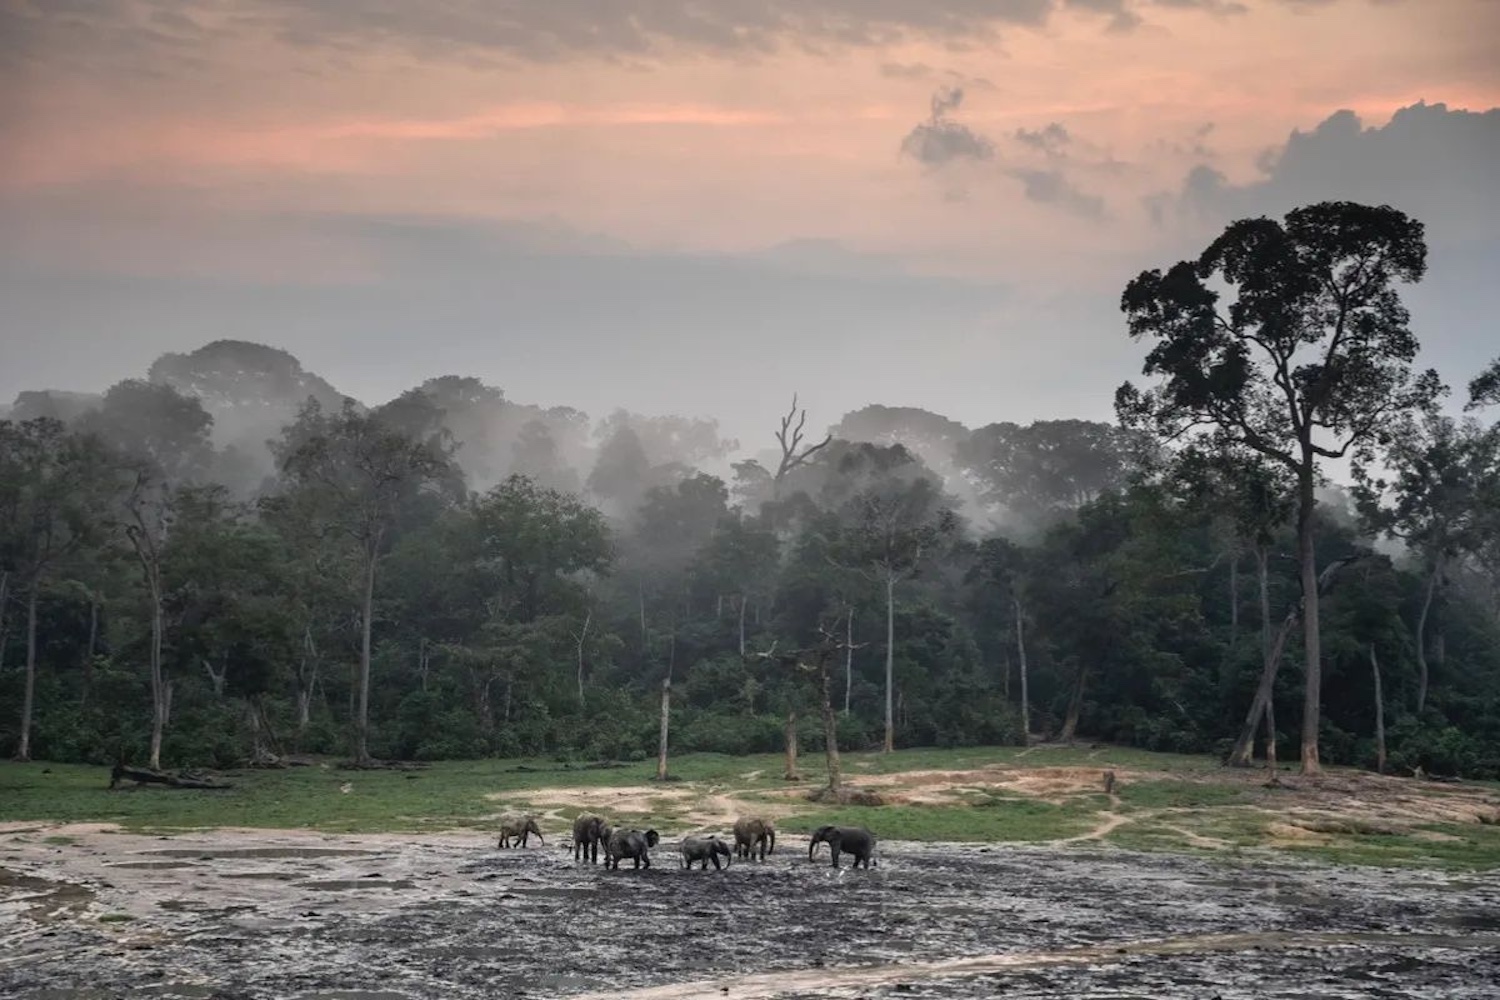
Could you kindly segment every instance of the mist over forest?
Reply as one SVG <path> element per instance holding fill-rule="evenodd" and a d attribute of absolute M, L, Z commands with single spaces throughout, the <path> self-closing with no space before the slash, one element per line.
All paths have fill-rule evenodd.
<path fill-rule="evenodd" d="M 937 412 L 875 403 L 843 415 L 820 413 L 816 388 L 769 408 L 758 440 L 728 440 L 710 415 L 586 413 L 455 372 L 373 404 L 351 398 L 284 349 L 230 339 L 162 357 L 99 394 L 22 391 L 1 420 L 0 672 L 1 750 L 26 758 L 219 765 L 345 752 L 359 762 L 500 755 L 627 760 L 694 750 L 733 752 L 816 749 L 1102 740 L 1152 749 L 1217 753 L 1236 765 L 1299 755 L 1305 771 L 1329 761 L 1408 773 L 1500 775 L 1500 425 L 1482 417 L 1496 400 L 1500 367 L 1447 376 L 1420 370 L 1400 291 L 1426 273 L 1422 225 L 1387 207 L 1326 203 L 1234 225 L 1195 262 L 1140 274 L 1122 296 L 1125 331 L 1145 345 L 1144 383 L 1119 388 L 1115 421 L 1052 420 L 967 427 Z M 1326 255 L 1324 267 L 1284 269 L 1266 245 Z M 1238 287 L 1226 321 L 1206 280 L 1216 274 Z"/>

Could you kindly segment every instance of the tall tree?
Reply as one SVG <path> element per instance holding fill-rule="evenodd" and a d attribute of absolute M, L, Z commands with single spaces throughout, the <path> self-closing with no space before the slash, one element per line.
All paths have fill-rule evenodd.
<path fill-rule="evenodd" d="M 1281 222 L 1265 218 L 1236 221 L 1196 260 L 1141 273 L 1121 296 L 1132 338 L 1154 341 L 1142 371 L 1160 382 L 1144 392 L 1127 383 L 1117 393 L 1116 408 L 1123 423 L 1151 429 L 1166 440 L 1207 431 L 1228 445 L 1249 449 L 1283 465 L 1296 478 L 1299 572 L 1304 599 L 1305 689 L 1301 753 L 1303 773 L 1319 773 L 1321 659 L 1313 515 L 1320 460 L 1342 458 L 1374 441 L 1392 415 L 1430 404 L 1442 389 L 1435 372 L 1413 373 L 1418 344 L 1395 284 L 1420 281 L 1427 267 L 1422 224 L 1387 206 L 1373 207 L 1347 202 L 1326 202 L 1294 210 Z"/>
<path fill-rule="evenodd" d="M 109 474 L 105 452 L 94 436 L 70 432 L 59 420 L 39 418 L 19 424 L 0 421 L 0 548 L 0 618 L 4 615 L 5 595 L 12 577 L 26 597 L 26 659 L 24 688 L 16 757 L 24 761 L 30 759 L 38 644 L 38 606 L 41 593 L 57 565 L 97 539 L 104 521 Z"/>
<path fill-rule="evenodd" d="M 337 414 L 327 415 L 314 401 L 301 412 L 296 425 L 289 427 L 277 450 L 282 476 L 303 517 L 323 532 L 339 534 L 356 549 L 361 565 L 359 696 L 354 735 L 354 761 L 369 764 L 369 710 L 371 643 L 377 570 L 405 507 L 436 484 L 448 482 L 453 472 L 447 455 L 434 440 L 416 440 L 388 427 L 379 417 L 362 413 L 349 402 Z"/>

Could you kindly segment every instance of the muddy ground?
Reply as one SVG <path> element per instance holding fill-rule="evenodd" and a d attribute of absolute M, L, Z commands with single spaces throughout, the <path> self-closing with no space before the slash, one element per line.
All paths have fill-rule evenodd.
<path fill-rule="evenodd" d="M 664 842 L 650 871 L 614 871 L 575 862 L 558 845 L 502 852 L 478 835 L 409 837 L 218 831 L 167 838 L 74 828 L 0 834 L 0 995 L 21 998 L 167 997 L 380 1000 L 437 997 L 735 998 L 896 997 L 1300 998 L 1500 998 L 1500 876 L 1234 862 L 1129 853 L 1090 846 L 1035 848 L 886 843 L 875 871 L 831 870 L 826 853 L 809 865 L 804 838 L 788 832 L 767 864 L 740 863 L 725 872 L 682 871 Z"/>

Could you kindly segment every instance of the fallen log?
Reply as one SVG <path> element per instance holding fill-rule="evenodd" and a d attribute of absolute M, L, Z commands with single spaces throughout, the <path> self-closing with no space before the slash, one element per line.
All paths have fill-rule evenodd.
<path fill-rule="evenodd" d="M 144 784 L 162 784 L 171 787 L 205 790 L 219 790 L 232 788 L 231 784 L 205 775 L 186 772 L 177 773 L 142 767 L 138 767 L 116 764 L 112 771 L 109 789 L 115 789 L 122 780 L 131 780 L 136 782 L 138 787 Z"/>

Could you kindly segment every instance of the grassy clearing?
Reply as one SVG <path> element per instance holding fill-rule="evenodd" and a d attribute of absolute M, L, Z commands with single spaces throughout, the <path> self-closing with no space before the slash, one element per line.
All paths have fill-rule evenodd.
<path fill-rule="evenodd" d="M 637 789 L 604 810 L 617 823 L 654 827 L 669 836 L 685 831 L 724 798 L 775 807 L 781 829 L 793 837 L 824 823 L 869 826 L 884 840 L 1040 843 L 1090 839 L 1128 849 L 1201 853 L 1229 857 L 1278 849 L 1298 857 L 1357 864 L 1485 869 L 1500 868 L 1500 826 L 1446 821 L 1389 823 L 1378 806 L 1387 786 L 1372 790 L 1361 808 L 1350 807 L 1348 786 L 1334 796 L 1316 788 L 1267 790 L 1258 775 L 1223 770 L 1213 759 L 1110 748 L 1044 748 L 926 749 L 844 756 L 847 781 L 886 793 L 892 803 L 881 807 L 829 807 L 788 798 L 781 755 L 736 757 L 702 753 L 673 759 L 673 781 L 656 785 L 654 761 L 604 769 L 540 760 L 440 762 L 418 771 L 345 771 L 332 766 L 232 773 L 229 791 L 199 791 L 152 788 L 109 790 L 107 768 L 0 762 L 0 823 L 113 823 L 129 830 L 163 832 L 215 827 L 283 828 L 338 833 L 464 830 L 492 832 L 495 815 L 507 807 L 533 807 L 565 817 L 588 804 L 591 789 Z M 1414 782 L 1401 784 L 1400 793 L 1426 803 L 1455 791 Z M 1500 787 L 1468 786 L 1463 792 L 1492 807 L 1500 819 Z M 824 781 L 820 759 L 809 754 L 800 762 L 808 790 Z M 37 828 L 10 830 L 12 838 L 41 834 L 50 845 L 67 846 L 71 837 Z M 1102 793 L 1096 772 L 1109 767 L 1121 774 L 1114 798 Z M 557 805 L 557 789 L 578 790 L 576 807 Z M 1302 841 L 1284 836 L 1287 822 L 1301 823 Z M 549 844 L 566 834 L 554 817 Z M 1321 820 L 1292 815 L 1318 809 Z"/>

